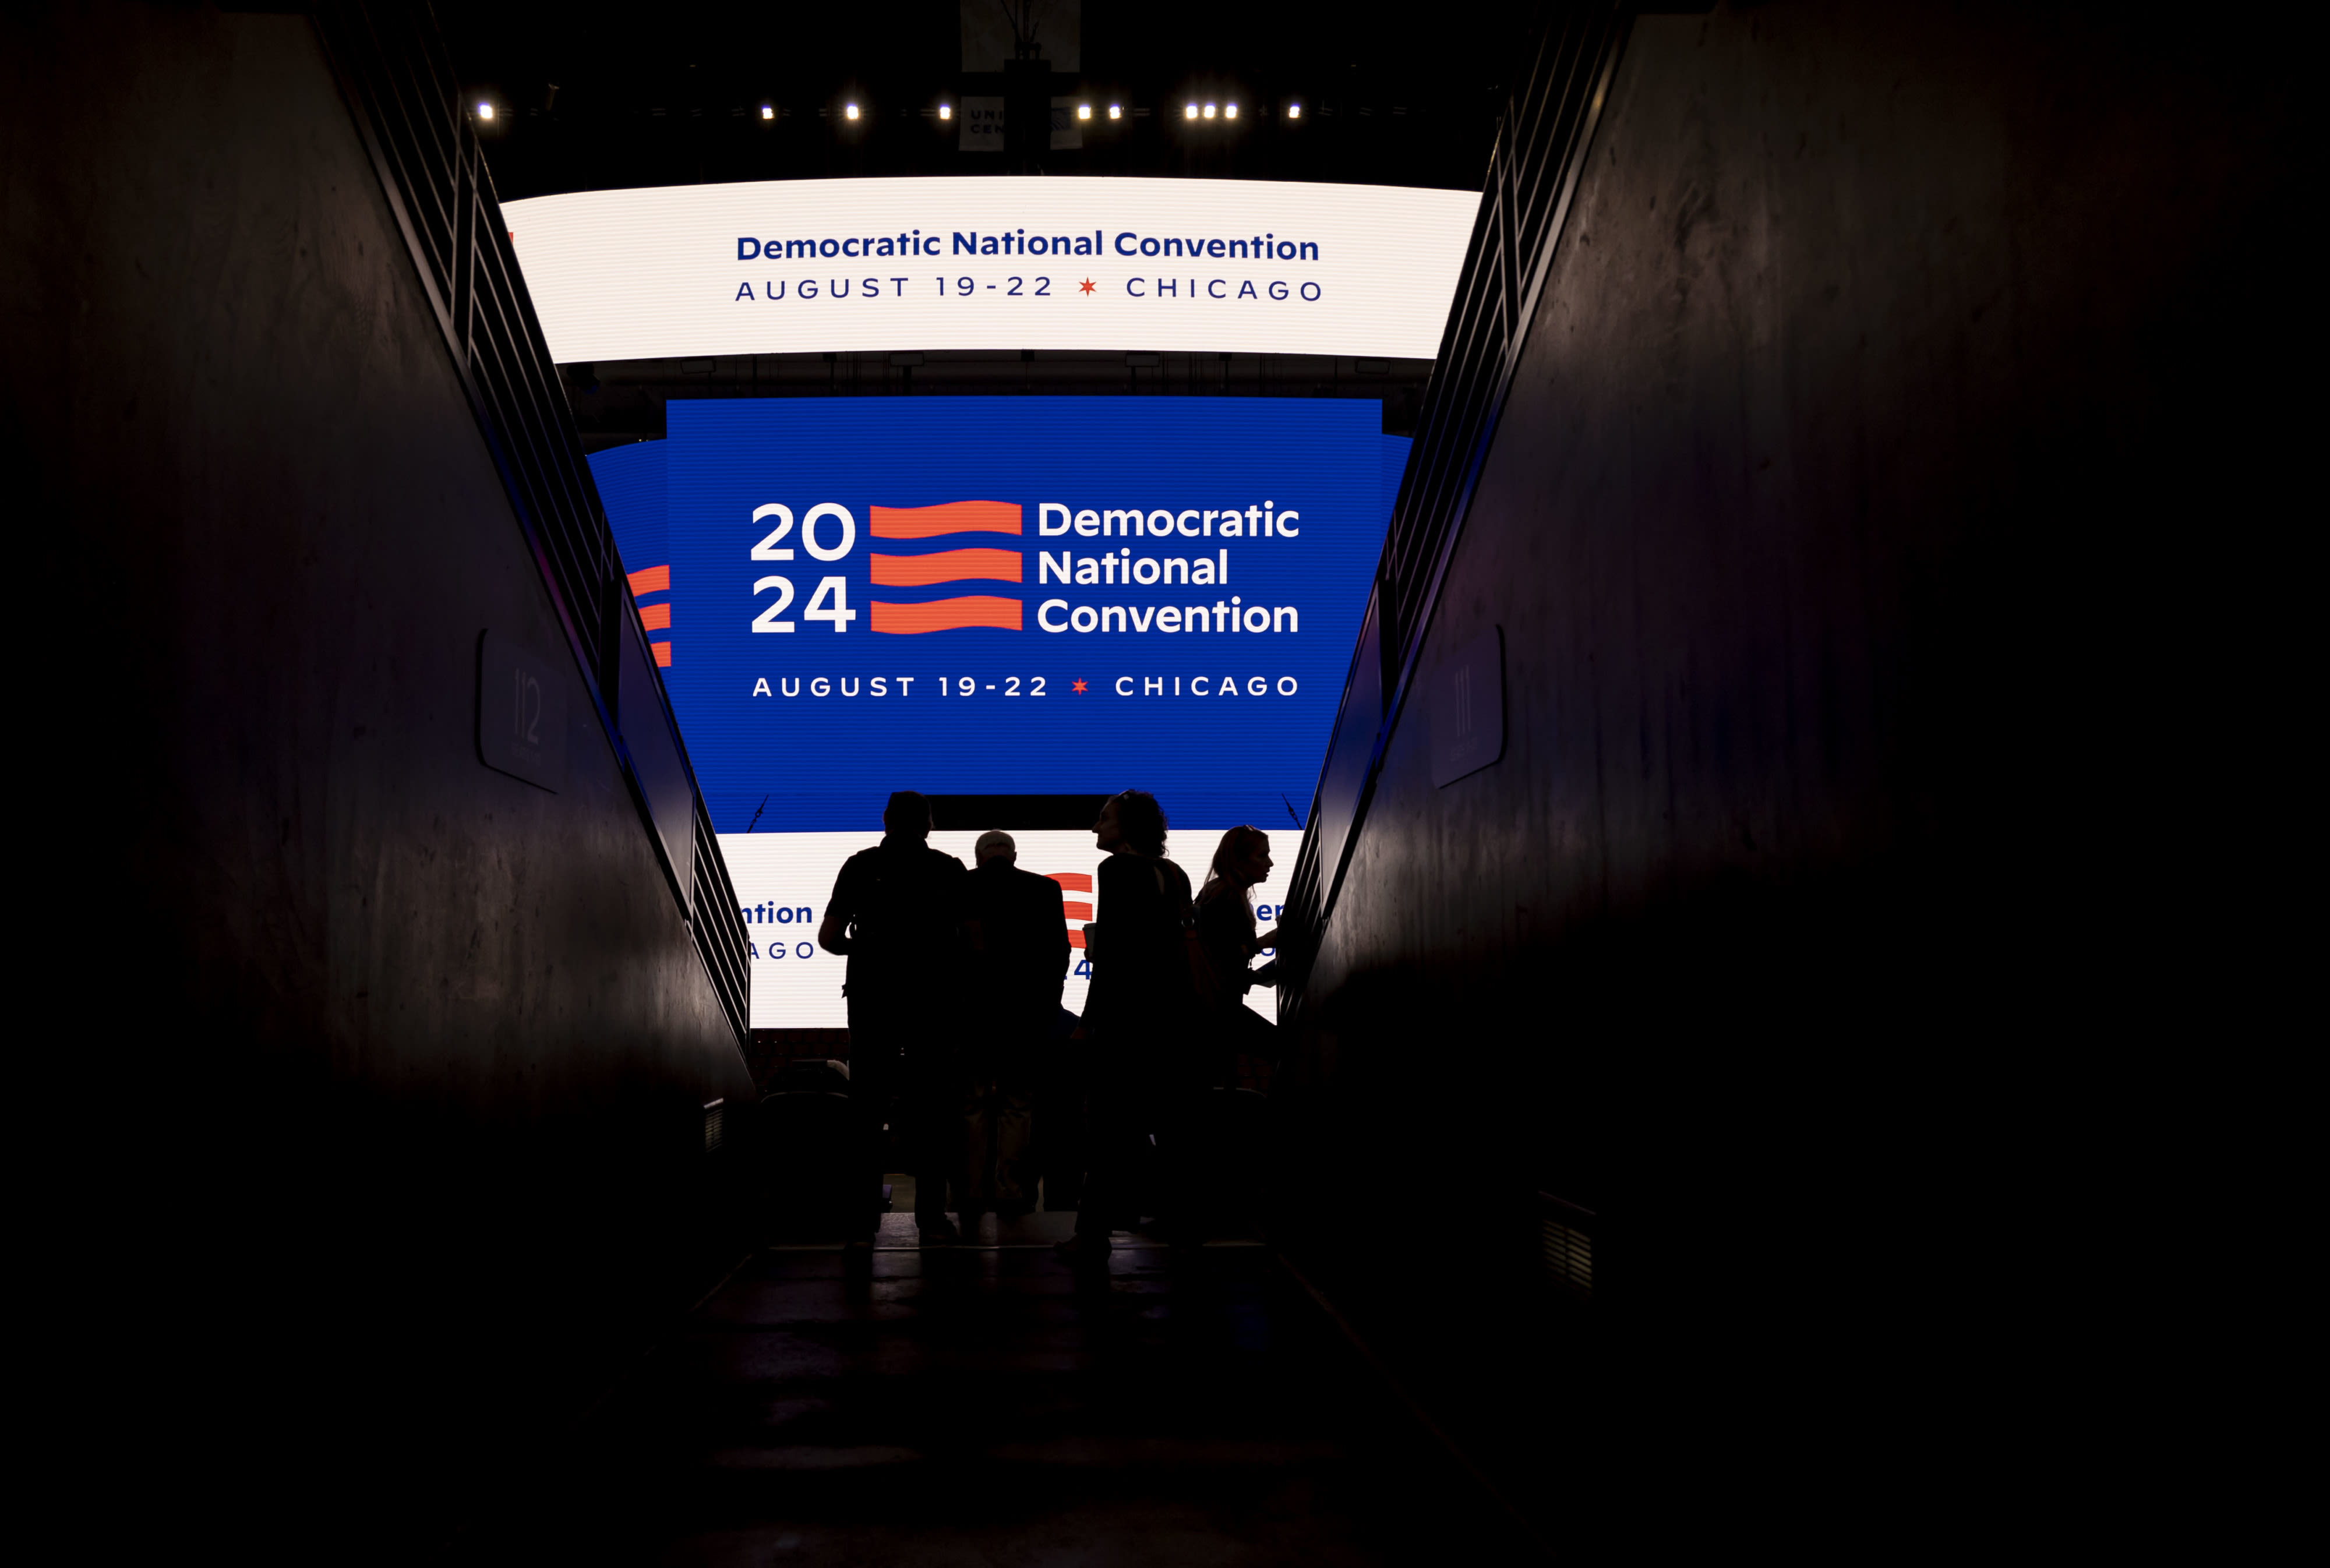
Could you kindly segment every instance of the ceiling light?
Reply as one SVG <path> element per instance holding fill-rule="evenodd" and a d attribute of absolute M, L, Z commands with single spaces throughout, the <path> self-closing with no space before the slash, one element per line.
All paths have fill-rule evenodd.
<path fill-rule="evenodd" d="M 952 115 L 951 105 L 942 104 L 938 107 L 938 118 L 942 120 L 950 120 Z"/>
<path fill-rule="evenodd" d="M 1299 103 L 1293 103 L 1289 105 L 1287 113 L 1290 119 L 1297 119 L 1301 118 L 1302 110 Z"/>
<path fill-rule="evenodd" d="M 495 117 L 494 106 L 488 101 L 480 100 L 476 107 L 477 118 L 482 121 L 492 121 Z"/>
<path fill-rule="evenodd" d="M 1203 118 L 1209 119 L 1215 118 L 1217 111 L 1217 106 L 1209 103 L 1204 106 Z"/>
<path fill-rule="evenodd" d="M 1237 116 L 1237 106 L 1233 102 L 1226 106 L 1225 118 L 1230 119 L 1235 119 Z"/>
<path fill-rule="evenodd" d="M 1108 118 L 1113 120 L 1120 119 L 1122 116 L 1121 106 L 1114 104 L 1111 104 L 1108 109 Z"/>
<path fill-rule="evenodd" d="M 772 106 L 763 105 L 760 110 L 760 118 L 764 120 L 773 120 L 775 117 L 775 112 Z"/>
<path fill-rule="evenodd" d="M 1196 104 L 1190 103 L 1185 107 L 1185 118 L 1193 119 L 1198 118 L 1198 108 Z"/>
<path fill-rule="evenodd" d="M 855 102 L 845 105 L 845 118 L 853 121 L 859 118 L 859 111 L 858 107 Z"/>

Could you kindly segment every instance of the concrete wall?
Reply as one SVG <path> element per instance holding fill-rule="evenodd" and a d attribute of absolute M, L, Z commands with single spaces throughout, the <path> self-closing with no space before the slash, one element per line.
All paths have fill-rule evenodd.
<path fill-rule="evenodd" d="M 1317 963 L 1283 1095 L 1294 1135 L 1283 1233 L 1505 1487 L 1558 1535 L 1596 1502 L 1593 1457 L 1630 1440 L 1724 1445 L 1730 1474 L 1797 1461 L 1859 1486 L 1877 1448 L 1824 1470 L 1873 1401 L 1899 1422 L 1974 1356 L 1972 1323 L 1929 1339 L 1901 1308 L 2016 1270 L 1998 1223 L 2034 1203 L 2018 1118 L 2055 1138 L 2097 1112 L 2117 1052 L 2172 1018 L 2211 918 L 2193 882 L 2216 850 L 2183 840 L 2209 743 L 2213 595 L 2275 524 L 2298 450 L 2272 346 L 2292 300 L 2294 92 L 2249 40 L 2041 16 L 1781 4 L 1636 23 L 1492 450 Z M 1439 789 L 1430 777 L 1431 673 L 1488 626 L 1505 634 L 1507 750 L 1499 764 Z M 1530 1295 L 1539 1189 L 1599 1212 L 1595 1313 L 1566 1318 Z M 1899 1333 L 1920 1347 L 1912 1367 L 1891 1347 L 1848 1375 L 1837 1353 Z M 1432 1269 L 1383 1238 L 1431 1237 Z M 2067 1101 L 2065 1074 L 2100 1071 Z"/>
<path fill-rule="evenodd" d="M 748 1074 L 583 686 L 353 121 L 305 17 L 108 5 L 11 16 L 0 290 L 5 290 L 13 527 L 37 586 L 36 636 L 20 646 L 38 690 L 23 745 L 41 760 L 28 883 L 53 898 L 33 982 L 90 1019 L 59 1078 L 107 1133 L 60 1159 L 90 1207 L 70 1222 L 91 1254 L 143 1259 L 170 1288 L 143 1303 L 166 1349 L 125 1369 L 211 1412 L 207 1456 L 241 1451 L 275 1485 L 393 1492 L 403 1477 L 511 1461 L 545 1363 L 579 1395 L 592 1365 L 701 1270 L 702 1101 L 752 1093 Z M 479 633 L 488 627 L 533 647 L 567 678 L 568 784 L 555 795 L 481 766 L 476 737 Z M 603 1263 L 585 1298 L 551 1304 L 519 1294 L 533 1262 L 580 1244 Z"/>

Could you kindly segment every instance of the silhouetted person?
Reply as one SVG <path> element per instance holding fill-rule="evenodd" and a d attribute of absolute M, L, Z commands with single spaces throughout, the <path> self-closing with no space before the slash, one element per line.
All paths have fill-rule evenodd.
<path fill-rule="evenodd" d="M 1106 1254 L 1110 1231 L 1118 1220 L 1137 1220 L 1138 1186 L 1151 1132 L 1159 1132 L 1163 1152 L 1184 1086 L 1187 1038 L 1196 1007 L 1186 941 L 1193 906 L 1189 878 L 1165 855 L 1167 818 L 1152 795 L 1129 790 L 1108 800 L 1094 827 L 1097 845 L 1106 856 L 1098 872 L 1094 942 L 1087 951 L 1094 975 L 1085 1012 L 1089 1168 L 1074 1242 L 1062 1245 L 1063 1255 L 1083 1261 Z"/>
<path fill-rule="evenodd" d="M 1004 832 L 988 832 L 976 842 L 975 866 L 968 880 L 968 907 L 976 938 L 971 962 L 970 1048 L 964 1142 L 968 1180 L 961 1212 L 966 1237 L 974 1233 L 980 1214 L 990 1209 L 1008 1218 L 1024 1214 L 1033 1206 L 1035 1175 L 1028 1164 L 1037 1082 L 1056 1020 L 1070 952 L 1062 889 L 1050 879 L 1017 868 L 1016 843 Z"/>
<path fill-rule="evenodd" d="M 1032 1161 L 1040 1184 L 1043 1204 L 1047 1211 L 1070 1211 L 1080 1207 L 1086 1162 L 1086 1140 L 1083 1055 L 1085 1044 L 1080 1016 L 1063 1006 L 1059 1009 L 1039 1058 L 1034 1105 Z"/>
<path fill-rule="evenodd" d="M 843 864 L 819 934 L 821 947 L 849 958 L 846 988 L 851 1039 L 851 1099 L 858 1118 L 869 1230 L 878 1209 L 886 1121 L 897 1129 L 903 1160 L 915 1185 L 915 1223 L 926 1242 L 956 1240 L 945 1213 L 947 1178 L 953 1165 L 961 1089 L 948 1008 L 961 975 L 966 872 L 960 861 L 926 845 L 933 820 L 927 798 L 911 790 L 893 794 L 884 813 L 885 836 L 878 846 L 859 852 Z"/>
<path fill-rule="evenodd" d="M 1246 995 L 1255 985 L 1274 986 L 1279 970 L 1275 959 L 1258 968 L 1248 968 L 1254 956 L 1275 944 L 1276 931 L 1258 932 L 1250 893 L 1254 886 L 1267 880 L 1273 864 L 1268 836 L 1251 826 L 1229 828 L 1217 847 L 1208 881 L 1197 897 L 1195 930 L 1214 982 L 1203 1006 L 1207 1074 L 1214 1082 L 1231 1083 L 1237 1079 L 1240 1056 L 1275 1061 L 1275 1026 L 1246 1006 Z"/>

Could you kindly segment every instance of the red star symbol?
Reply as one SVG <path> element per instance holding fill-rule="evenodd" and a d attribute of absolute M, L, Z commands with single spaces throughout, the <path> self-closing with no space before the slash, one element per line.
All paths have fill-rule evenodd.
<path fill-rule="evenodd" d="M 1072 682 L 1072 688 L 1074 692 L 1081 694 L 1087 691 L 1087 683 L 1080 678 Z"/>
<path fill-rule="evenodd" d="M 1089 295 L 1094 290 L 1095 286 L 1093 280 L 1087 279 L 1080 283 L 1080 292 Z"/>

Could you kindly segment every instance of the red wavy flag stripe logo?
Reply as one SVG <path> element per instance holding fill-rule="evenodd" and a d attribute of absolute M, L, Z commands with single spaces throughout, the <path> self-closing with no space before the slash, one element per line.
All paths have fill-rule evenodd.
<path fill-rule="evenodd" d="M 1023 557 L 1018 551 L 987 548 L 970 548 L 912 556 L 871 554 L 871 584 L 887 587 L 915 587 L 974 579 L 1022 582 Z"/>
<path fill-rule="evenodd" d="M 912 605 L 874 600 L 870 606 L 870 627 L 876 633 L 915 635 L 971 628 L 1023 631 L 1023 607 L 1018 600 L 972 594 Z M 1018 536 L 1022 531 L 1022 507 L 1015 503 L 968 500 L 910 508 L 870 505 L 870 534 L 876 539 L 920 540 L 954 534 L 984 532 Z M 873 553 L 870 562 L 872 585 L 879 587 L 921 587 L 973 580 L 1023 582 L 1023 557 L 1013 550 L 969 548 L 914 556 Z"/>
<path fill-rule="evenodd" d="M 913 508 L 871 506 L 870 534 L 878 539 L 924 539 L 952 533 L 985 532 L 1020 535 L 1022 508 L 1018 503 L 971 500 Z"/>
<path fill-rule="evenodd" d="M 871 628 L 876 633 L 912 635 L 978 628 L 1018 631 L 1023 629 L 1021 600 L 990 596 L 962 596 L 918 604 L 894 604 L 877 600 L 870 602 Z"/>
<path fill-rule="evenodd" d="M 669 592 L 671 584 L 669 565 L 664 564 L 642 569 L 627 573 L 628 583 L 635 600 L 644 595 Z M 672 610 L 670 602 L 639 606 L 642 629 L 669 631 Z M 672 646 L 668 640 L 650 642 L 649 647 L 658 667 L 670 668 L 672 664 Z"/>
<path fill-rule="evenodd" d="M 1048 877 L 1066 892 L 1091 893 L 1093 890 L 1093 878 L 1090 874 L 1079 873 L 1047 874 Z M 1064 916 L 1070 921 L 1089 921 L 1092 917 L 1091 903 L 1064 899 Z M 1085 946 L 1084 936 L 1081 930 L 1072 928 L 1067 934 L 1071 948 L 1082 949 Z"/>

